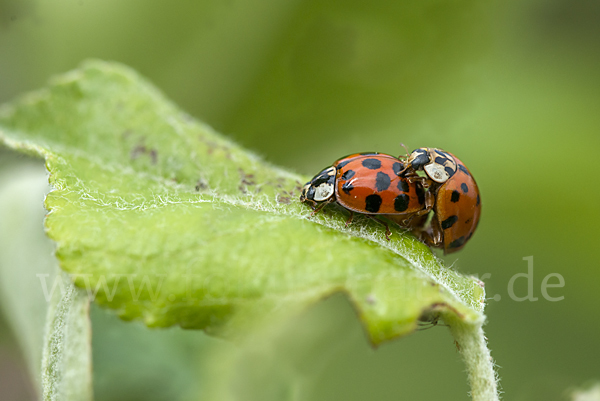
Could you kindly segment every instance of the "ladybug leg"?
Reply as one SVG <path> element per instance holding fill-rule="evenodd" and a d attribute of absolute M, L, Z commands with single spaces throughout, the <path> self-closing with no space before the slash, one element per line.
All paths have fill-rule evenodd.
<path fill-rule="evenodd" d="M 440 226 L 436 214 L 432 219 L 431 224 L 428 230 L 424 231 L 420 231 L 419 234 L 420 239 L 424 241 L 428 246 L 432 247 L 443 248 L 443 232 Z"/>
<path fill-rule="evenodd" d="M 345 224 L 345 225 L 347 228 L 350 223 L 351 225 L 354 216 L 354 212 L 352 211 L 350 211 L 350 215 Z"/>
<path fill-rule="evenodd" d="M 405 168 L 398 173 L 398 175 L 407 179 L 411 183 L 412 183 L 418 180 L 422 180 L 424 177 L 419 176 L 416 171 L 412 170 L 408 171 L 409 167 L 407 165 Z"/>
<path fill-rule="evenodd" d="M 426 244 L 431 247 L 436 247 L 435 241 L 432 236 L 430 232 L 425 231 L 421 231 L 420 233 L 419 231 L 419 238 Z"/>
<path fill-rule="evenodd" d="M 433 181 L 425 177 L 419 177 L 423 179 L 421 182 L 422 185 L 425 190 L 428 190 L 430 187 Z"/>
<path fill-rule="evenodd" d="M 428 212 L 431 211 L 435 203 L 435 198 L 434 194 L 430 191 L 429 190 L 425 192 L 425 200 L 424 205 L 425 207 L 424 211 Z"/>
<path fill-rule="evenodd" d="M 406 224 L 411 222 L 415 217 L 421 217 L 428 214 L 432 209 L 435 203 L 435 198 L 433 194 L 431 192 L 427 191 L 426 193 L 425 191 L 425 197 L 423 209 L 413 213 L 410 217 L 403 222 L 404 223 Z"/>
<path fill-rule="evenodd" d="M 408 218 L 404 220 L 402 226 L 411 230 L 421 230 L 424 226 L 427 221 L 428 215 L 428 210 L 422 210 L 413 214 Z"/>
<path fill-rule="evenodd" d="M 366 215 L 370 218 L 378 222 L 384 226 L 386 230 L 385 235 L 387 240 L 390 241 L 390 237 L 392 234 L 387 223 L 384 221 L 378 218 L 371 215 Z"/>
<path fill-rule="evenodd" d="M 313 210 L 312 214 L 311 212 L 311 217 L 315 216 L 315 215 L 323 209 L 328 203 L 329 202 L 325 202 L 317 206 L 315 206 L 312 204 L 310 204 L 310 206 Z"/>

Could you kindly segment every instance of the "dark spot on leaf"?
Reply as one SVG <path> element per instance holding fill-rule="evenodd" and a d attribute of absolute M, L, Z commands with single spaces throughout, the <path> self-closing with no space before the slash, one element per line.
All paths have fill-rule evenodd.
<path fill-rule="evenodd" d="M 157 150 L 153 148 L 149 149 L 144 145 L 137 145 L 137 146 L 133 148 L 130 154 L 130 159 L 135 160 L 144 155 L 148 155 L 150 158 L 151 163 L 154 165 L 157 163 L 158 154 Z"/>
<path fill-rule="evenodd" d="M 138 157 L 146 152 L 146 147 L 143 145 L 139 145 L 135 147 L 134 147 L 130 154 L 130 158 L 133 160 L 137 159 Z"/>
<path fill-rule="evenodd" d="M 151 149 L 149 153 L 151 159 L 151 163 L 156 166 L 157 162 L 158 153 L 156 149 Z"/>
<path fill-rule="evenodd" d="M 238 168 L 238 171 L 240 175 L 241 181 L 239 182 L 243 185 L 255 185 L 255 180 L 254 182 L 251 178 L 255 177 L 254 176 L 253 174 L 246 174 L 242 168 Z"/>
<path fill-rule="evenodd" d="M 291 199 L 289 197 L 285 196 L 278 196 L 277 201 L 280 203 L 285 204 L 289 204 L 291 203 Z"/>
<path fill-rule="evenodd" d="M 208 188 L 208 184 L 203 179 L 199 179 L 196 184 L 195 189 L 197 191 L 204 190 Z"/>

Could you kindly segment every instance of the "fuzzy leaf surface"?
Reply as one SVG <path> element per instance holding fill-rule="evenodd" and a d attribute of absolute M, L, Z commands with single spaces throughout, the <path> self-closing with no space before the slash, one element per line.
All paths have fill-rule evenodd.
<path fill-rule="evenodd" d="M 383 227 L 372 221 L 359 218 L 345 228 L 346 215 L 336 207 L 310 218 L 310 209 L 298 201 L 300 188 L 308 178 L 272 166 L 184 113 L 135 72 L 119 64 L 91 60 L 76 70 L 54 79 L 48 86 L 0 108 L 0 142 L 10 148 L 45 158 L 53 190 L 46 198 L 48 236 L 56 242 L 59 265 L 100 304 L 110 308 L 127 320 L 138 319 L 153 327 L 179 326 L 236 336 L 242 322 L 252 322 L 278 311 L 304 307 L 338 291 L 347 294 L 375 344 L 413 331 L 420 317 L 451 313 L 467 323 L 481 323 L 484 291 L 479 282 L 443 266 L 427 247 L 403 230 L 394 228 L 391 242 L 385 239 Z"/>

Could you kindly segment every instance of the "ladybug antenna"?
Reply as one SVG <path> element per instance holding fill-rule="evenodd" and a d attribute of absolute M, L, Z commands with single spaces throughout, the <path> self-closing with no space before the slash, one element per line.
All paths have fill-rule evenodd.
<path fill-rule="evenodd" d="M 410 153 L 408 149 L 405 144 L 401 142 L 400 145 L 404 148 L 406 152 L 406 157 L 405 155 L 406 160 L 408 160 Z"/>
<path fill-rule="evenodd" d="M 400 145 L 404 148 L 406 152 L 406 156 L 404 156 L 405 161 L 404 162 L 404 168 L 400 171 L 398 173 L 399 176 L 403 175 L 407 170 L 409 168 L 408 163 L 407 164 L 410 154 L 410 153 L 408 149 L 405 144 L 401 142 Z M 401 159 L 402 157 L 400 156 L 397 158 Z"/>

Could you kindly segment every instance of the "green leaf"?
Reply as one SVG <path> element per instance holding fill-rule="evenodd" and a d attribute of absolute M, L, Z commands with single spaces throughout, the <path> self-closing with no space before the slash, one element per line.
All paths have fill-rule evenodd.
<path fill-rule="evenodd" d="M 58 244 L 56 254 L 62 268 L 100 303 L 116 311 L 123 319 L 141 319 L 149 326 L 177 325 L 234 335 L 240 331 L 235 323 L 254 320 L 277 310 L 305 306 L 335 292 L 347 292 L 375 344 L 413 331 L 422 315 L 454 314 L 467 323 L 481 323 L 484 293 L 479 281 L 462 276 L 442 265 L 429 249 L 409 234 L 396 228 L 391 241 L 387 241 L 379 224 L 361 219 L 346 228 L 344 214 L 336 209 L 310 219 L 310 209 L 298 201 L 300 186 L 308 179 L 271 166 L 183 113 L 134 72 L 120 65 L 94 61 L 52 81 L 51 85 L 0 109 L 0 140 L 10 147 L 44 157 L 54 189 L 46 198 L 48 235 Z"/>

